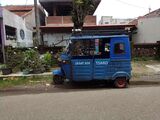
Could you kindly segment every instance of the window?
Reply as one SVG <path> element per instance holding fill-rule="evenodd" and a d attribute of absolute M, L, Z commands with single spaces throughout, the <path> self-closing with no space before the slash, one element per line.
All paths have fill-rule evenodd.
<path fill-rule="evenodd" d="M 124 54 L 125 52 L 125 44 L 123 43 L 116 43 L 114 49 L 114 53 L 117 54 Z"/>
<path fill-rule="evenodd" d="M 25 38 L 25 33 L 23 29 L 21 29 L 20 32 L 20 36 L 23 41 Z"/>
<path fill-rule="evenodd" d="M 109 24 L 109 22 L 105 22 L 105 24 Z"/>
<path fill-rule="evenodd" d="M 73 41 L 71 45 L 70 44 L 71 55 L 74 56 L 94 56 L 96 58 L 109 58 L 110 56 L 110 39 L 97 39 L 93 40 L 83 40 Z"/>
<path fill-rule="evenodd" d="M 16 32 L 16 28 L 11 27 L 9 26 L 5 26 L 6 34 L 6 40 L 16 40 L 17 39 Z"/>
<path fill-rule="evenodd" d="M 81 40 L 77 41 L 74 41 L 71 46 L 71 50 L 72 48 L 71 52 L 72 56 L 90 56 L 94 55 L 95 47 L 95 42 L 92 40 Z"/>

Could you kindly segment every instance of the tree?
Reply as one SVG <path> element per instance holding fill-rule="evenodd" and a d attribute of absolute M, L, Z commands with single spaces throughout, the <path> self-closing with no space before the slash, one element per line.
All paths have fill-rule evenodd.
<path fill-rule="evenodd" d="M 73 7 L 72 16 L 72 20 L 74 24 L 74 29 L 82 29 L 84 24 L 85 18 L 92 10 L 94 10 L 95 7 L 94 0 L 73 0 Z"/>

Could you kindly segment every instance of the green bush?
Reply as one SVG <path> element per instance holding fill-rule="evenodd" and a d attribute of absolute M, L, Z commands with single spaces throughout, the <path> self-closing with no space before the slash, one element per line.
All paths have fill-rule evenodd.
<path fill-rule="evenodd" d="M 43 59 L 44 63 L 49 66 L 52 66 L 52 56 L 48 51 L 45 55 L 44 53 Z"/>
<path fill-rule="evenodd" d="M 47 71 L 51 68 L 52 64 L 52 55 L 48 52 L 46 52 L 43 56 L 42 54 L 42 58 L 41 58 L 43 62 L 43 65 L 46 71 Z"/>
<path fill-rule="evenodd" d="M 21 65 L 24 58 L 24 56 L 23 51 L 20 50 L 15 48 L 9 47 L 7 47 L 6 50 L 6 64 L 8 68 L 17 69 L 19 69 Z"/>
<path fill-rule="evenodd" d="M 1 64 L 0 66 L 0 70 L 3 69 L 7 68 L 7 65 L 5 64 Z"/>
<path fill-rule="evenodd" d="M 40 58 L 40 54 L 38 53 L 39 52 L 33 49 L 31 49 L 24 52 L 24 59 L 22 63 L 22 69 L 26 72 L 27 71 L 35 73 L 36 72 L 43 72 L 44 71 L 44 67 L 42 63 L 42 60 Z"/>

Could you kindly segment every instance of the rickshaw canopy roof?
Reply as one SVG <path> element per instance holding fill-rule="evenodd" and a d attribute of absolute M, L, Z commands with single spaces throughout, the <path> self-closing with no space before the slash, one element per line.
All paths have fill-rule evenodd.
<path fill-rule="evenodd" d="M 84 35 L 86 36 L 83 35 L 81 36 L 71 36 L 71 40 L 86 40 L 97 39 L 110 38 L 124 38 L 125 36 L 125 38 L 129 36 L 127 35 L 109 35 L 103 36 L 105 35 L 101 36 L 96 35 L 98 36 L 94 35 L 95 36 L 90 36 Z"/>

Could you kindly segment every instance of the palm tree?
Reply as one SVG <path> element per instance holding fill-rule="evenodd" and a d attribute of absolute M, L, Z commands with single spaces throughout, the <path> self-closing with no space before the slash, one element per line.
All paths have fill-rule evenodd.
<path fill-rule="evenodd" d="M 84 24 L 85 18 L 95 7 L 94 0 L 73 0 L 73 7 L 72 16 L 72 20 L 74 24 L 74 30 L 76 29 L 80 29 L 82 30 Z"/>

